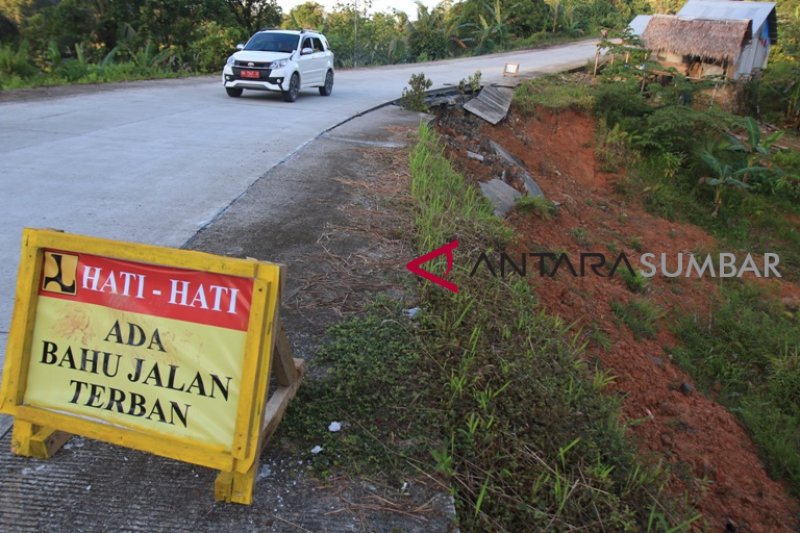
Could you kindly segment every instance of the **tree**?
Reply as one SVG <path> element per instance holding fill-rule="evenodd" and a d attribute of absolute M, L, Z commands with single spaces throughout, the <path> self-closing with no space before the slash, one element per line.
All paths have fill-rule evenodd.
<path fill-rule="evenodd" d="M 224 0 L 234 17 L 237 23 L 252 33 L 266 27 L 276 27 L 280 25 L 282 18 L 282 10 L 277 4 L 276 0 Z"/>
<path fill-rule="evenodd" d="M 723 203 L 722 194 L 727 187 L 744 191 L 751 187 L 741 179 L 746 175 L 765 171 L 764 167 L 755 167 L 747 166 L 736 169 L 731 165 L 720 160 L 707 149 L 700 153 L 700 157 L 705 164 L 713 171 L 714 176 L 701 177 L 700 183 L 710 186 L 714 188 L 714 209 L 712 214 L 713 218 L 717 216 Z"/>
<path fill-rule="evenodd" d="M 30 0 L 0 0 L 0 17 L 5 18 L 14 23 L 17 24 L 21 21 L 24 9 L 30 4 Z"/>
<path fill-rule="evenodd" d="M 728 134 L 730 145 L 727 149 L 731 151 L 746 154 L 747 162 L 747 166 L 763 165 L 767 165 L 772 145 L 780 139 L 784 133 L 783 131 L 777 131 L 762 139 L 762 133 L 757 121 L 753 118 L 749 116 L 745 118 L 744 124 L 746 137 L 743 141 L 737 136 Z"/>
<path fill-rule="evenodd" d="M 463 37 L 474 40 L 476 28 L 482 28 L 481 16 L 489 26 L 495 25 L 499 19 L 504 27 L 504 31 L 509 37 L 513 36 L 524 39 L 545 28 L 551 15 L 550 8 L 541 0 L 465 0 L 453 6 L 464 30 Z"/>
<path fill-rule="evenodd" d="M 310 0 L 291 9 L 288 16 L 285 16 L 281 27 L 294 29 L 303 28 L 317 29 L 321 31 L 324 30 L 325 18 L 326 15 L 323 6 Z"/>
<path fill-rule="evenodd" d="M 448 49 L 449 47 L 448 38 L 445 34 L 445 11 L 440 5 L 430 10 L 421 2 L 417 0 L 417 20 L 409 25 L 409 48 L 413 60 L 429 60 L 445 58 L 449 55 Z"/>
<path fill-rule="evenodd" d="M 487 2 L 483 2 L 485 12 L 478 15 L 480 25 L 476 33 L 480 52 L 481 51 L 491 52 L 495 47 L 498 43 L 501 49 L 505 47 L 510 31 L 510 27 L 506 13 L 503 9 L 501 0 L 495 0 L 493 4 Z M 512 12 L 518 6 L 516 5 L 511 8 Z"/>

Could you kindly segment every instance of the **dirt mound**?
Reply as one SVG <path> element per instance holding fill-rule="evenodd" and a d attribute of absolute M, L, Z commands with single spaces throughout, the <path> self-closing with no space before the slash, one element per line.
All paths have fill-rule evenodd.
<path fill-rule="evenodd" d="M 608 390 L 623 395 L 623 415 L 641 452 L 671 462 L 673 475 L 670 487 L 675 493 L 687 491 L 712 531 L 797 531 L 797 505 L 783 485 L 769 478 L 748 435 L 730 412 L 712 399 L 697 392 L 690 377 L 672 362 L 663 348 L 678 342 L 663 326 L 653 338 L 638 338 L 615 317 L 611 303 L 624 303 L 639 297 L 628 289 L 621 277 L 572 277 L 564 267 L 554 278 L 536 276 L 530 277 L 544 306 L 569 322 L 579 321 L 588 338 L 604 338 L 608 350 L 591 343 L 587 355 L 597 359 L 617 378 Z M 667 221 L 648 214 L 635 198 L 627 199 L 614 191 L 620 175 L 602 172 L 595 155 L 595 119 L 572 110 L 540 111 L 532 117 L 511 116 L 495 128 L 454 111 L 440 118 L 439 126 L 453 158 L 469 178 L 481 181 L 501 175 L 502 171 L 491 157 L 481 161 L 467 157 L 466 150 L 489 154 L 488 139 L 495 140 L 524 163 L 549 200 L 559 203 L 558 216 L 548 220 L 526 212 L 512 212 L 509 220 L 520 238 L 511 252 L 565 252 L 575 259 L 582 252 L 600 252 L 611 258 L 623 251 L 634 265 L 643 252 L 674 254 L 714 250 L 714 239 L 696 226 Z M 707 315 L 717 288 L 711 279 L 655 277 L 647 283 L 647 298 L 666 316 L 674 310 Z M 797 286 L 786 286 L 783 294 L 798 295 Z"/>

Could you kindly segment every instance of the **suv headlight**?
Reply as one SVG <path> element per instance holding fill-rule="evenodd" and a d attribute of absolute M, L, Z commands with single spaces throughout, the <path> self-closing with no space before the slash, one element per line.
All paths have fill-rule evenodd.
<path fill-rule="evenodd" d="M 278 59 L 280 60 L 273 61 L 269 67 L 273 70 L 284 68 L 288 63 L 288 59 Z"/>
<path fill-rule="evenodd" d="M 233 55 L 230 55 L 227 60 L 226 65 L 231 66 L 233 65 L 235 60 Z"/>

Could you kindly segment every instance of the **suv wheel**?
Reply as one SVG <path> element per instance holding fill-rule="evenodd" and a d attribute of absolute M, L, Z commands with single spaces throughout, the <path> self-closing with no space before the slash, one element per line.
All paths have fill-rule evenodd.
<path fill-rule="evenodd" d="M 330 96 L 332 92 L 333 86 L 334 76 L 332 70 L 328 70 L 325 78 L 325 82 L 324 86 L 319 87 L 319 91 L 320 95 L 325 96 Z"/>
<path fill-rule="evenodd" d="M 299 93 L 300 87 L 300 79 L 299 74 L 295 72 L 291 77 L 288 90 L 284 92 L 284 100 L 288 102 L 294 102 L 297 98 Z"/>
<path fill-rule="evenodd" d="M 239 97 L 243 94 L 243 89 L 241 88 L 230 88 L 226 87 L 225 89 L 228 96 L 231 97 Z"/>

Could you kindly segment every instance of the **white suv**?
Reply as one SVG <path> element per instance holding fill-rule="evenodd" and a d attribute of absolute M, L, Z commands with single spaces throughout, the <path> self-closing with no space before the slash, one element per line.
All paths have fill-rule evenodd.
<path fill-rule="evenodd" d="M 276 91 L 282 92 L 286 101 L 291 102 L 295 101 L 301 88 L 318 87 L 320 95 L 329 96 L 332 92 L 334 77 L 334 55 L 330 50 L 326 39 L 322 34 L 307 30 L 296 31 L 290 30 L 263 30 L 253 35 L 246 45 L 237 45 L 237 52 L 229 57 L 223 70 L 222 81 L 228 95 L 232 97 L 240 97 L 244 89 Z"/>

